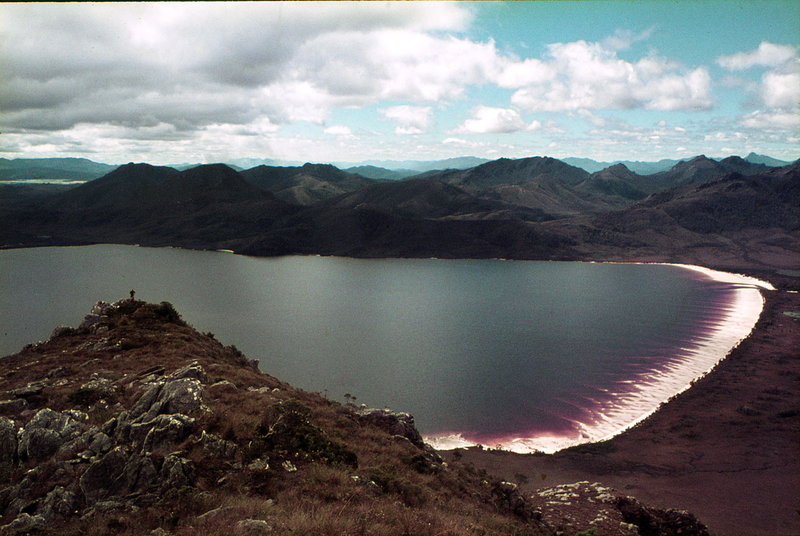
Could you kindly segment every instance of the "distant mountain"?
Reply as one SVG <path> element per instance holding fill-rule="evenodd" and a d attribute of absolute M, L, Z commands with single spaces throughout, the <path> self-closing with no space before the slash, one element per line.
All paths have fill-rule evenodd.
<path fill-rule="evenodd" d="M 660 172 L 666 171 L 670 169 L 680 162 L 691 160 L 691 158 L 677 159 L 663 159 L 651 162 L 643 161 L 618 160 L 611 162 L 605 162 L 597 161 L 587 158 L 568 157 L 560 159 L 564 162 L 574 166 L 579 167 L 591 173 L 597 172 L 614 165 L 621 164 L 625 165 L 628 169 L 640 175 L 651 175 Z M 743 159 L 750 163 L 757 164 L 762 164 L 771 167 L 781 167 L 791 163 L 767 156 L 758 154 L 752 152 Z M 714 160 L 720 161 L 725 159 L 715 158 Z"/>
<path fill-rule="evenodd" d="M 590 173 L 598 172 L 615 164 L 614 163 L 608 162 L 599 162 L 589 158 L 567 157 L 565 158 L 561 158 L 560 160 L 570 165 L 583 169 Z"/>
<path fill-rule="evenodd" d="M 392 170 L 376 166 L 366 165 L 361 165 L 347 168 L 343 171 L 360 175 L 367 178 L 381 180 L 399 180 L 419 174 L 419 171 L 404 169 L 394 169 Z"/>
<path fill-rule="evenodd" d="M 422 172 L 435 170 L 456 169 L 465 169 L 473 167 L 489 162 L 489 159 L 468 156 L 436 160 L 423 161 L 413 160 L 372 160 L 356 163 L 334 163 L 340 167 L 346 168 L 358 166 L 372 166 L 385 168 L 391 170 L 404 170 Z"/>
<path fill-rule="evenodd" d="M 356 174 L 345 172 L 330 164 L 312 164 L 308 163 L 298 167 L 286 167 L 260 166 L 240 172 L 241 176 L 251 184 L 263 190 L 274 193 L 277 197 L 287 202 L 299 205 L 311 205 L 321 200 L 326 199 L 373 184 L 374 180 Z"/>
<path fill-rule="evenodd" d="M 758 164 L 762 164 L 771 167 L 780 167 L 785 166 L 791 163 L 786 161 L 776 159 L 769 156 L 759 154 L 752 152 L 743 159 L 751 163 Z"/>
<path fill-rule="evenodd" d="M 588 173 L 583 170 L 567 164 L 559 160 L 547 157 L 532 157 L 520 159 L 511 159 L 503 158 L 486 163 L 470 169 L 458 171 L 444 171 L 440 175 L 445 182 L 469 188 L 484 188 L 502 185 L 516 185 L 533 182 L 542 183 L 556 180 L 568 184 L 577 184 L 588 177 Z M 430 178 L 437 175 L 429 174 Z"/>
<path fill-rule="evenodd" d="M 609 162 L 600 162 L 586 158 L 567 157 L 560 160 L 574 166 L 579 167 L 591 173 L 593 173 L 618 164 L 623 164 L 630 170 L 640 175 L 648 175 L 668 170 L 683 160 L 667 159 L 663 159 L 655 162 L 620 160 Z"/>
<path fill-rule="evenodd" d="M 669 170 L 648 176 L 641 183 L 643 188 L 653 193 L 688 184 L 700 184 L 718 179 L 732 173 L 738 173 L 744 175 L 754 175 L 766 171 L 767 167 L 761 164 L 752 164 L 737 156 L 732 156 L 719 161 L 708 158 L 704 154 L 687 161 L 679 162 Z"/>
<path fill-rule="evenodd" d="M 45 158 L 23 159 L 10 159 L 0 158 L 0 180 L 28 180 L 51 181 L 88 181 L 102 176 L 114 170 L 117 166 L 99 163 L 83 158 Z"/>
<path fill-rule="evenodd" d="M 420 176 L 443 181 L 462 188 L 475 195 L 500 200 L 506 203 L 539 210 L 556 217 L 562 217 L 616 209 L 630 204 L 631 200 L 598 188 L 579 187 L 590 179 L 590 175 L 584 170 L 549 157 L 533 157 L 513 160 L 503 158 L 466 170 L 451 170 L 440 172 L 430 172 Z"/>
<path fill-rule="evenodd" d="M 642 188 L 643 177 L 633 172 L 624 165 L 620 163 L 609 167 L 591 174 L 589 178 L 579 184 L 578 188 L 585 191 L 608 196 L 617 196 L 626 200 L 636 201 L 648 196 Z"/>
<path fill-rule="evenodd" d="M 304 162 L 279 159 L 261 158 L 237 158 L 228 160 L 223 162 L 233 168 L 248 169 L 261 165 L 274 166 L 298 166 L 303 164 Z"/>

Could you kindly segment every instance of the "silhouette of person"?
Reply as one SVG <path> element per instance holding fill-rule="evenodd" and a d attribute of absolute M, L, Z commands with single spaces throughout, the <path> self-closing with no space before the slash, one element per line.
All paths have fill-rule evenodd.
<path fill-rule="evenodd" d="M 130 299 L 133 300 L 135 299 L 135 290 L 132 289 L 130 292 Z"/>

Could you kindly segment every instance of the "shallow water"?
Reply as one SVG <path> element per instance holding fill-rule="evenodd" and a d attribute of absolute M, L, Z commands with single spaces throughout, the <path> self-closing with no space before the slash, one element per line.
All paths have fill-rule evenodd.
<path fill-rule="evenodd" d="M 749 331 L 746 319 L 731 325 L 732 310 L 757 307 L 753 301 L 736 304 L 743 296 L 733 282 L 715 281 L 702 272 L 666 265 L 611 264 L 485 260 L 367 260 L 313 257 L 249 258 L 226 253 L 106 245 L 83 247 L 0 250 L 0 281 L 2 288 L 0 356 L 13 353 L 27 343 L 46 338 L 57 324 L 77 325 L 95 301 L 125 298 L 132 287 L 144 301 L 171 301 L 190 324 L 260 360 L 262 370 L 299 387 L 342 401 L 345 393 L 355 395 L 358 403 L 413 412 L 420 430 L 445 447 L 449 441 L 499 443 L 526 450 L 591 439 L 634 421 L 670 395 L 664 388 L 676 390 L 710 367 L 696 356 L 720 351 L 718 338 L 723 329 L 740 338 Z"/>

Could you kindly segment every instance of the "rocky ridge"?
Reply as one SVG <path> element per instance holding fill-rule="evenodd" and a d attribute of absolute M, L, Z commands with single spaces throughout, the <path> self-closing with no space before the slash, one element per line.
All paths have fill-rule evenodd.
<path fill-rule="evenodd" d="M 466 464 L 445 462 L 423 441 L 410 414 L 341 404 L 295 389 L 260 371 L 237 350 L 189 327 L 169 303 L 149 304 L 131 299 L 110 304 L 99 302 L 78 328 L 58 327 L 50 338 L 2 359 L 0 402 L 0 534 L 376 534 L 579 534 L 706 535 L 706 528 L 687 512 L 652 509 L 599 484 L 580 483 L 541 490 L 525 496 L 515 484 L 496 479 Z"/>

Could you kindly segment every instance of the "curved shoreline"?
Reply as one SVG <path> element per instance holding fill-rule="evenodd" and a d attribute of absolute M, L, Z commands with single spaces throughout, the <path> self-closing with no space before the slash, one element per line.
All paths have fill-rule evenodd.
<path fill-rule="evenodd" d="M 731 302 L 721 308 L 721 319 L 710 321 L 708 332 L 698 335 L 693 345 L 679 350 L 666 368 L 658 372 L 631 381 L 630 388 L 611 393 L 612 402 L 598 408 L 586 408 L 592 415 L 591 422 L 576 422 L 577 432 L 570 436 L 541 435 L 497 438 L 487 446 L 518 453 L 544 452 L 550 453 L 581 444 L 603 441 L 618 435 L 645 420 L 673 397 L 685 391 L 697 380 L 707 374 L 747 337 L 751 334 L 763 310 L 764 300 L 760 290 L 776 290 L 770 283 L 745 275 L 714 270 L 701 266 L 672 263 L 651 263 L 634 262 L 625 264 L 651 264 L 673 266 L 700 274 L 704 278 L 731 286 Z M 439 451 L 479 445 L 458 434 L 427 435 L 424 440 Z"/>

